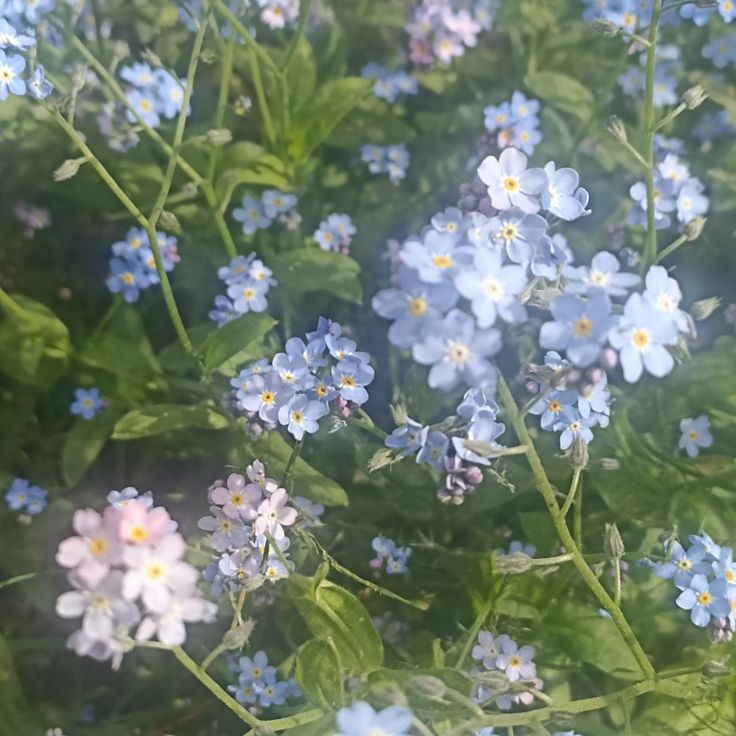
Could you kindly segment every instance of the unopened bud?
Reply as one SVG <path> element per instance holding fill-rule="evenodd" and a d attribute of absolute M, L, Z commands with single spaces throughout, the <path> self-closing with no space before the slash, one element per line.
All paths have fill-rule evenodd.
<path fill-rule="evenodd" d="M 180 224 L 177 217 L 172 212 L 164 210 L 162 211 L 159 219 L 159 223 L 164 230 L 178 234 L 182 232 Z"/>
<path fill-rule="evenodd" d="M 625 549 L 623 541 L 615 523 L 605 523 L 604 549 L 605 553 L 610 559 L 618 560 L 623 556 Z"/>
<path fill-rule="evenodd" d="M 612 38 L 616 36 L 620 33 L 619 27 L 611 21 L 601 18 L 597 18 L 593 20 L 592 25 L 595 30 L 605 36 Z"/>
<path fill-rule="evenodd" d="M 692 241 L 697 240 L 700 236 L 706 223 L 706 218 L 698 216 L 694 218 L 684 225 L 684 233 L 688 241 Z"/>
<path fill-rule="evenodd" d="M 144 61 L 153 67 L 161 67 L 163 66 L 162 62 L 160 58 L 156 53 L 149 49 L 145 49 L 142 53 L 142 57 Z"/>
<path fill-rule="evenodd" d="M 81 165 L 86 162 L 86 158 L 82 157 L 83 158 L 69 159 L 65 160 L 54 172 L 53 177 L 54 181 L 59 182 L 70 179 L 77 174 Z"/>
<path fill-rule="evenodd" d="M 407 684 L 409 688 L 419 695 L 425 697 L 435 699 L 442 698 L 447 691 L 447 687 L 439 678 L 421 675 L 410 678 Z"/>
<path fill-rule="evenodd" d="M 619 470 L 620 466 L 620 462 L 615 458 L 601 458 L 599 462 L 602 469 L 606 471 L 615 471 Z"/>
<path fill-rule="evenodd" d="M 222 640 L 223 646 L 228 649 L 241 649 L 249 640 L 255 626 L 255 621 L 248 619 L 241 624 L 227 631 Z"/>
<path fill-rule="evenodd" d="M 491 690 L 495 696 L 510 690 L 511 684 L 504 672 L 485 671 L 480 673 L 475 676 L 476 683 Z"/>
<path fill-rule="evenodd" d="M 682 101 L 689 110 L 693 110 L 700 106 L 709 97 L 702 85 L 698 84 L 686 90 L 682 96 Z"/>
<path fill-rule="evenodd" d="M 706 319 L 714 313 L 719 307 L 721 303 L 721 299 L 717 297 L 711 297 L 695 302 L 690 309 L 691 316 L 697 321 L 701 321 Z"/>
<path fill-rule="evenodd" d="M 217 55 L 214 50 L 210 49 L 205 49 L 200 53 L 200 58 L 202 62 L 209 65 L 215 62 L 217 58 Z"/>
<path fill-rule="evenodd" d="M 222 146 L 231 142 L 233 137 L 230 129 L 220 128 L 218 129 L 210 129 L 206 134 L 206 138 L 209 143 L 216 146 Z"/>
<path fill-rule="evenodd" d="M 578 437 L 574 441 L 568 453 L 568 458 L 573 466 L 574 467 L 584 469 L 587 467 L 589 458 L 588 445 L 585 441 Z"/>
<path fill-rule="evenodd" d="M 130 56 L 130 48 L 128 44 L 124 41 L 119 40 L 115 40 L 112 45 L 112 49 L 113 55 L 114 60 L 120 60 L 126 58 Z"/>
<path fill-rule="evenodd" d="M 626 128 L 622 120 L 617 116 L 611 116 L 608 121 L 607 128 L 609 132 L 619 143 L 626 144 L 628 140 Z"/>
<path fill-rule="evenodd" d="M 705 663 L 702 670 L 703 674 L 706 678 L 712 679 L 729 676 L 733 672 L 732 668 L 721 662 L 713 660 Z"/>
<path fill-rule="evenodd" d="M 483 478 L 483 473 L 481 469 L 477 466 L 473 465 L 466 468 L 465 473 L 465 481 L 472 486 L 478 485 L 482 482 Z"/>
<path fill-rule="evenodd" d="M 507 555 L 500 554 L 496 556 L 495 563 L 496 569 L 502 574 L 509 574 L 513 575 L 522 574 L 531 569 L 533 565 L 533 561 L 531 557 L 523 552 L 517 552 Z"/>
<path fill-rule="evenodd" d="M 395 405 L 393 404 L 389 406 L 394 423 L 398 426 L 402 426 L 406 424 L 408 420 L 408 415 L 407 410 L 404 404 L 398 401 Z"/>

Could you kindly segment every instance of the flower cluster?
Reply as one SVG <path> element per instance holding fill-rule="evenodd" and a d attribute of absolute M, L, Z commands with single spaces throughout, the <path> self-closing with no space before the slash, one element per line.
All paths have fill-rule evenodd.
<path fill-rule="evenodd" d="M 418 91 L 418 83 L 411 75 L 402 70 L 391 70 L 377 63 L 370 63 L 362 69 L 361 74 L 363 78 L 375 80 L 372 93 L 379 99 L 383 99 L 392 104 L 396 102 L 400 97 L 407 95 L 415 95 Z"/>
<path fill-rule="evenodd" d="M 77 388 L 74 393 L 75 399 L 70 406 L 70 413 L 89 421 L 106 407 L 106 403 L 100 396 L 99 389 L 93 387 L 92 389 Z"/>
<path fill-rule="evenodd" d="M 268 663 L 268 657 L 264 651 L 257 651 L 252 658 L 246 656 L 238 658 L 236 672 L 238 676 L 238 684 L 228 686 L 228 690 L 233 694 L 237 701 L 246 706 L 258 706 L 265 708 L 275 705 L 283 705 L 287 697 L 300 698 L 302 692 L 293 678 L 282 681 L 278 681 L 276 668 Z"/>
<path fill-rule="evenodd" d="M 31 485 L 28 480 L 15 477 L 12 482 L 9 489 L 5 495 L 6 502 L 10 510 L 32 516 L 37 515 L 43 511 L 47 504 L 47 491 L 36 485 Z"/>
<path fill-rule="evenodd" d="M 183 644 L 186 638 L 186 623 L 214 621 L 216 606 L 202 598 L 197 586 L 198 571 L 184 560 L 187 545 L 165 508 L 154 507 L 151 494 L 139 495 L 136 489 L 129 487 L 120 492 L 112 491 L 107 498 L 109 504 L 101 515 L 92 509 L 78 509 L 72 518 L 75 535 L 60 542 L 56 557 L 58 564 L 69 571 L 67 577 L 74 590 L 63 593 L 57 600 L 56 611 L 63 618 L 82 619 L 82 626 L 69 637 L 67 644 L 80 656 L 89 656 L 100 661 L 111 659 L 114 667 L 118 667 L 124 654 L 131 647 L 130 632 L 135 627 L 135 640 L 144 641 L 157 637 L 160 642 L 172 646 Z"/>
<path fill-rule="evenodd" d="M 495 636 L 489 631 L 481 631 L 478 635 L 477 642 L 472 651 L 472 658 L 482 664 L 483 670 L 477 669 L 471 673 L 475 676 L 477 684 L 472 699 L 482 706 L 494 699 L 498 709 L 509 710 L 514 704 L 529 705 L 534 701 L 534 694 L 518 687 L 525 684 L 537 690 L 543 690 L 543 681 L 537 677 L 536 666 L 533 660 L 535 653 L 534 647 L 527 645 L 519 647 L 517 643 L 506 634 Z M 485 672 L 502 673 L 508 684 L 504 689 L 495 684 L 491 684 L 484 678 Z"/>
<path fill-rule="evenodd" d="M 372 544 L 376 557 L 369 562 L 370 566 L 375 572 L 384 569 L 387 574 L 400 574 L 408 572 L 408 558 L 412 555 L 412 550 L 409 546 L 400 547 L 392 540 L 382 536 L 378 536 L 373 539 Z"/>
<path fill-rule="evenodd" d="M 322 249 L 326 251 L 332 250 L 343 254 L 347 254 L 352 240 L 352 236 L 356 234 L 356 229 L 349 215 L 332 213 L 320 223 L 319 227 L 315 232 L 313 236 L 315 240 Z"/>
<path fill-rule="evenodd" d="M 241 223 L 243 234 L 252 235 L 260 229 L 268 228 L 272 223 L 276 219 L 288 228 L 292 226 L 293 219 L 298 216 L 294 209 L 297 203 L 297 196 L 288 194 L 276 189 L 263 191 L 260 200 L 248 195 L 243 197 L 241 206 L 233 211 L 233 218 Z"/>
<path fill-rule="evenodd" d="M 682 69 L 680 50 L 677 46 L 659 46 L 655 49 L 657 63 L 654 71 L 653 103 L 655 107 L 663 107 L 676 104 L 678 100 L 677 86 L 678 82 L 678 74 Z M 645 90 L 646 76 L 645 68 L 646 54 L 639 54 L 639 64 L 631 67 L 619 77 L 618 81 L 624 93 L 632 97 L 638 98 L 642 97 Z"/>
<path fill-rule="evenodd" d="M 306 341 L 296 336 L 286 341 L 285 352 L 277 353 L 270 364 L 260 361 L 245 368 L 231 383 L 236 392 L 235 397 L 237 407 L 246 413 L 249 419 L 259 418 L 268 429 L 280 424 L 297 440 L 301 440 L 305 433 L 314 433 L 319 429 L 318 421 L 329 413 L 331 401 L 342 412 L 350 410 L 350 403 L 359 406 L 369 400 L 366 388 L 374 379 L 374 369 L 369 365 L 370 355 L 357 350 L 356 342 L 343 334 L 343 328 L 336 322 L 320 317 L 316 330 L 305 334 Z"/>
<path fill-rule="evenodd" d="M 260 20 L 271 29 L 281 29 L 295 22 L 299 18 L 300 0 L 255 0 L 260 10 Z"/>
<path fill-rule="evenodd" d="M 679 608 L 689 611 L 691 622 L 702 629 L 712 623 L 714 641 L 730 641 L 736 631 L 736 565 L 733 560 L 733 548 L 718 545 L 704 532 L 699 535 L 689 535 L 690 548 L 686 549 L 678 541 L 670 540 L 665 549 L 667 558 L 665 562 L 652 563 L 647 560 L 642 561 L 659 577 L 672 580 L 679 591 L 675 602 Z"/>
<path fill-rule="evenodd" d="M 381 736 L 405 736 L 411 732 L 414 718 L 412 711 L 404 706 L 390 706 L 378 712 L 365 701 L 358 701 L 339 710 L 336 717 L 336 725 L 339 730 L 334 736 L 370 736 L 374 734 L 381 734 Z"/>
<path fill-rule="evenodd" d="M 701 448 L 708 448 L 712 446 L 713 442 L 713 437 L 710 431 L 710 420 L 705 414 L 695 418 L 685 418 L 681 420 L 680 425 L 681 436 L 678 444 L 678 448 L 684 450 L 691 457 L 696 457 L 699 453 Z"/>
<path fill-rule="evenodd" d="M 405 28 L 410 37 L 410 58 L 414 64 L 429 65 L 437 61 L 446 64 L 450 63 L 453 59 L 464 55 L 466 48 L 475 48 L 480 32 L 491 28 L 499 5 L 498 0 L 474 0 L 464 3 L 465 8 L 455 8 L 459 4 L 446 0 L 420 0 L 410 11 L 409 19 Z"/>
<path fill-rule="evenodd" d="M 112 246 L 113 257 L 109 261 L 110 273 L 106 280 L 107 287 L 111 293 L 121 293 L 126 302 L 132 303 L 138 300 L 140 291 L 160 282 L 153 253 L 147 233 L 143 229 L 133 227 L 128 232 L 124 241 L 115 242 Z M 175 237 L 162 232 L 156 232 L 157 244 L 166 273 L 172 271 L 180 259 L 177 248 L 177 241 Z"/>
<path fill-rule="evenodd" d="M 542 138 L 539 128 L 540 123 L 538 115 L 540 107 L 539 101 L 526 98 L 522 92 L 515 90 L 510 101 L 484 108 L 484 122 L 487 133 L 491 136 L 496 147 L 501 150 L 514 146 L 530 156 Z"/>
<path fill-rule="evenodd" d="M 265 465 L 256 459 L 246 470 L 246 476 L 236 473 L 230 474 L 225 481 L 218 480 L 210 488 L 208 494 L 211 515 L 199 519 L 199 528 L 210 533 L 209 544 L 217 553 L 202 575 L 210 583 L 213 594 L 219 594 L 223 589 L 238 590 L 247 584 L 253 588 L 265 580 L 274 582 L 289 576 L 289 568 L 284 563 L 288 558 L 289 539 L 286 531 L 296 523 L 299 512 L 286 491 L 273 479 L 266 476 Z"/>
<path fill-rule="evenodd" d="M 655 224 L 657 229 L 663 229 L 672 225 L 672 217 L 676 218 L 680 230 L 697 217 L 703 217 L 709 210 L 709 198 L 704 194 L 705 186 L 701 180 L 691 175 L 688 165 L 676 153 L 667 153 L 655 166 Z M 637 182 L 630 188 L 630 194 L 635 204 L 628 214 L 627 223 L 635 225 L 646 226 L 647 206 L 647 192 L 644 182 Z"/>
<path fill-rule="evenodd" d="M 395 184 L 405 178 L 410 161 L 409 153 L 404 144 L 386 146 L 368 145 L 361 146 L 361 159 L 368 164 L 369 171 L 374 174 L 387 173 L 391 182 Z"/>
<path fill-rule="evenodd" d="M 251 253 L 247 256 L 238 256 L 231 260 L 230 265 L 218 268 L 218 278 L 227 285 L 227 295 L 216 295 L 214 302 L 214 309 L 209 312 L 209 317 L 220 326 L 248 312 L 264 312 L 268 306 L 266 297 L 271 288 L 279 283 L 272 277 L 272 271 L 264 265 L 262 261 L 256 258 L 255 253 Z"/>
<path fill-rule="evenodd" d="M 46 80 L 43 66 L 37 66 L 25 80 L 22 76 L 27 67 L 27 61 L 23 54 L 34 48 L 36 43 L 34 27 L 54 5 L 53 0 L 38 0 L 32 3 L 20 2 L 7 2 L 0 5 L 0 101 L 6 100 L 9 94 L 20 96 L 29 93 L 38 100 L 45 99 L 53 90 L 53 85 Z"/>
<path fill-rule="evenodd" d="M 184 82 L 162 68 L 152 69 L 150 65 L 138 61 L 120 69 L 119 75 L 126 84 L 125 92 L 131 108 L 126 111 L 127 120 L 132 124 L 137 122 L 135 111 L 144 124 L 152 128 L 161 126 L 161 118 L 172 119 L 180 113 L 184 97 Z"/>

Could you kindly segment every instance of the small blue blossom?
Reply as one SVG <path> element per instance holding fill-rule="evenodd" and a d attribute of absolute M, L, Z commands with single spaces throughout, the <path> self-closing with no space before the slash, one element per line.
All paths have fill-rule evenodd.
<path fill-rule="evenodd" d="M 214 300 L 214 309 L 210 310 L 208 314 L 209 318 L 213 321 L 220 327 L 236 318 L 241 314 L 236 310 L 232 301 L 226 295 L 217 295 Z"/>
<path fill-rule="evenodd" d="M 426 442 L 429 431 L 429 427 L 423 425 L 407 417 L 406 423 L 400 427 L 396 428 L 391 434 L 386 437 L 385 442 L 386 447 L 397 450 L 400 457 L 406 457 L 415 454 L 420 451 Z"/>
<path fill-rule="evenodd" d="M 264 312 L 268 306 L 266 295 L 269 289 L 268 283 L 250 279 L 232 284 L 227 288 L 227 294 L 233 301 L 234 309 L 240 314 L 244 314 L 250 312 Z"/>
<path fill-rule="evenodd" d="M 0 101 L 5 100 L 9 93 L 21 96 L 26 94 L 26 85 L 20 76 L 26 66 L 26 61 L 21 55 L 11 53 L 7 54 L 0 49 Z"/>
<path fill-rule="evenodd" d="M 678 221 L 684 224 L 689 222 L 696 217 L 704 215 L 708 211 L 709 205 L 709 198 L 702 193 L 703 185 L 698 179 L 692 179 L 684 185 L 678 194 L 676 205 L 677 207 L 677 217 Z"/>
<path fill-rule="evenodd" d="M 409 546 L 401 547 L 397 546 L 393 540 L 379 535 L 372 540 L 372 547 L 377 556 L 370 561 L 371 568 L 377 571 L 385 566 L 385 571 L 389 574 L 402 574 L 408 572 L 408 558 L 412 555 L 412 550 Z"/>
<path fill-rule="evenodd" d="M 403 144 L 399 144 L 386 147 L 371 145 L 364 145 L 361 149 L 361 159 L 368 164 L 370 173 L 387 173 L 391 182 L 395 184 L 404 179 L 410 162 L 409 152 Z"/>
<path fill-rule="evenodd" d="M 341 397 L 358 405 L 365 403 L 368 399 L 368 393 L 365 387 L 373 381 L 375 374 L 373 368 L 362 360 L 354 356 L 348 355 L 337 363 L 332 369 L 332 379 L 335 387 L 339 392 Z"/>
<path fill-rule="evenodd" d="M 607 251 L 600 251 L 593 257 L 590 267 L 581 266 L 577 267 L 568 266 L 564 270 L 564 275 L 570 282 L 566 288 L 567 292 L 577 294 L 586 294 L 595 289 L 600 289 L 613 297 L 626 296 L 629 290 L 640 283 L 641 279 L 638 275 L 620 271 L 620 264 L 616 256 Z"/>
<path fill-rule="evenodd" d="M 413 721 L 413 714 L 408 708 L 401 706 L 390 706 L 377 712 L 367 703 L 363 701 L 358 701 L 347 707 L 342 708 L 337 712 L 336 723 L 339 730 L 334 736 L 373 736 L 377 734 L 381 736 L 405 736 L 410 733 Z"/>
<path fill-rule="evenodd" d="M 418 453 L 416 460 L 417 463 L 424 463 L 429 465 L 437 471 L 441 471 L 444 465 L 444 461 L 449 447 L 449 438 L 443 433 L 437 430 L 433 430 L 428 432 L 424 443 Z"/>
<path fill-rule="evenodd" d="M 242 200 L 241 207 L 234 209 L 233 213 L 233 217 L 236 221 L 241 222 L 243 233 L 247 235 L 252 235 L 258 230 L 268 227 L 271 223 L 272 219 L 266 212 L 262 204 L 250 196 L 245 195 Z"/>
<path fill-rule="evenodd" d="M 109 263 L 111 272 L 105 283 L 112 293 L 121 293 L 126 302 L 131 303 L 138 300 L 141 289 L 147 288 L 150 284 L 150 278 L 144 271 L 142 264 L 137 260 L 117 258 L 112 258 Z"/>
<path fill-rule="evenodd" d="M 705 551 L 702 545 L 693 545 L 687 552 L 679 542 L 675 541 L 670 546 L 667 561 L 656 565 L 654 571 L 657 576 L 664 579 L 673 579 L 676 586 L 682 590 L 689 587 L 694 574 L 707 574 L 711 569 L 710 564 L 704 561 Z"/>
<path fill-rule="evenodd" d="M 20 50 L 28 49 L 36 43 L 35 39 L 32 36 L 21 33 L 15 28 L 4 18 L 0 17 L 0 49 L 12 48 Z"/>
<path fill-rule="evenodd" d="M 297 197 L 292 194 L 287 194 L 277 189 L 265 190 L 262 195 L 262 205 L 266 215 L 273 219 L 279 215 L 289 213 L 297 204 Z"/>
<path fill-rule="evenodd" d="M 540 346 L 545 349 L 566 350 L 567 358 L 579 367 L 586 367 L 595 362 L 600 353 L 601 347 L 609 332 L 615 324 L 615 319 L 611 312 L 611 303 L 604 291 L 594 290 L 585 300 L 570 294 L 564 294 L 554 299 L 549 306 L 554 320 L 543 324 L 540 333 Z"/>
<path fill-rule="evenodd" d="M 28 80 L 27 85 L 32 96 L 39 100 L 44 100 L 53 92 L 54 86 L 45 77 L 45 71 L 43 65 L 38 65 Z"/>
<path fill-rule="evenodd" d="M 661 266 L 651 266 L 646 275 L 645 281 L 646 288 L 642 296 L 655 310 L 673 323 L 678 331 L 685 333 L 690 332 L 690 319 L 686 313 L 679 308 L 682 295 L 678 282 L 670 276 L 665 268 Z"/>
<path fill-rule="evenodd" d="M 560 432 L 560 449 L 564 451 L 570 448 L 576 440 L 588 444 L 593 441 L 594 437 L 591 428 L 597 422 L 593 416 L 583 417 L 577 409 L 573 408 L 564 410 L 561 414 L 558 421 L 553 428 L 555 431 Z"/>
<path fill-rule="evenodd" d="M 400 70 L 390 70 L 377 63 L 372 63 L 365 66 L 360 73 L 363 78 L 375 80 L 373 94 L 378 98 L 393 104 L 403 95 L 413 95 L 418 93 L 418 83 L 414 78 L 404 71 Z"/>
<path fill-rule="evenodd" d="M 510 260 L 518 264 L 526 265 L 534 258 L 537 245 L 547 232 L 548 224 L 546 220 L 539 215 L 526 213 L 517 208 L 510 208 L 491 219 L 489 224 L 490 234 L 495 243 L 504 247 Z"/>
<path fill-rule="evenodd" d="M 278 416 L 280 408 L 288 403 L 294 395 L 293 388 L 284 384 L 279 375 L 274 370 L 263 375 L 254 375 L 246 386 L 238 392 L 238 398 L 243 409 L 250 412 L 257 412 L 260 418 L 264 421 L 274 425 L 278 422 Z"/>
<path fill-rule="evenodd" d="M 681 17 L 691 20 L 698 26 L 702 26 L 706 25 L 712 14 L 717 10 L 713 7 L 700 7 L 694 3 L 687 3 L 680 8 L 680 13 Z"/>
<path fill-rule="evenodd" d="M 28 480 L 19 478 L 14 478 L 9 489 L 5 495 L 5 499 L 8 506 L 12 511 L 22 512 L 23 511 L 30 515 L 37 515 L 44 509 L 47 504 L 47 492 L 39 486 L 31 485 Z"/>
<path fill-rule="evenodd" d="M 713 437 L 710 431 L 710 420 L 705 414 L 695 418 L 685 418 L 680 421 L 680 426 L 681 436 L 678 443 L 678 449 L 684 449 L 690 457 L 696 457 L 700 452 L 700 448 L 708 448 L 712 446 L 713 442 Z"/>
<path fill-rule="evenodd" d="M 546 188 L 542 189 L 541 196 L 542 206 L 553 215 L 565 221 L 572 221 L 591 213 L 586 208 L 589 199 L 587 191 L 579 187 L 579 175 L 573 168 L 563 168 L 557 169 L 554 162 L 549 162 L 544 166 L 544 171 L 547 176 L 547 183 Z"/>
<path fill-rule="evenodd" d="M 527 169 L 527 156 L 516 148 L 506 148 L 499 157 L 489 156 L 482 161 L 477 172 L 481 180 L 488 188 L 488 193 L 495 208 L 501 210 L 517 207 L 527 213 L 537 213 L 540 208 L 539 198 L 547 182 L 547 176 L 543 169 L 535 168 Z"/>
<path fill-rule="evenodd" d="M 723 69 L 730 65 L 736 64 L 736 45 L 733 34 L 728 34 L 715 39 L 705 44 L 702 49 L 702 56 L 707 59 L 710 59 L 716 68 Z"/>
<path fill-rule="evenodd" d="M 319 427 L 318 420 L 328 413 L 328 408 L 323 402 L 315 400 L 309 400 L 306 395 L 298 394 L 287 403 L 279 408 L 278 415 L 279 422 L 286 427 L 290 434 L 297 440 L 303 439 L 305 432 L 310 434 L 317 431 Z"/>
<path fill-rule="evenodd" d="M 574 407 L 578 400 L 578 395 L 575 391 L 565 390 L 554 390 L 547 393 L 530 407 L 529 411 L 531 414 L 541 416 L 540 425 L 542 429 L 549 431 L 560 422 L 565 410 Z"/>
<path fill-rule="evenodd" d="M 430 229 L 424 235 L 422 240 L 411 238 L 406 241 L 401 253 L 401 260 L 408 266 L 416 270 L 421 280 L 427 283 L 439 283 L 444 280 L 452 278 L 462 264 L 469 262 L 470 255 L 466 247 L 458 247 L 459 238 L 458 234 Z"/>
<path fill-rule="evenodd" d="M 70 412 L 84 419 L 89 420 L 105 408 L 106 402 L 100 398 L 99 389 L 95 388 L 87 389 L 79 388 L 74 391 L 75 398 L 74 402 L 70 405 Z"/>
<path fill-rule="evenodd" d="M 687 588 L 680 593 L 676 600 L 677 606 L 685 610 L 689 610 L 692 623 L 699 627 L 707 626 L 712 617 L 722 618 L 728 616 L 730 612 L 730 605 L 726 599 L 727 587 L 724 580 L 716 580 L 710 583 L 704 574 L 694 574 Z"/>
<path fill-rule="evenodd" d="M 736 2 L 733 0 L 718 0 L 718 6 L 717 10 L 725 22 L 729 23 L 736 19 Z"/>
<path fill-rule="evenodd" d="M 313 236 L 315 240 L 322 249 L 326 251 L 332 250 L 346 254 L 356 231 L 351 219 L 348 215 L 335 214 L 330 214 L 327 219 L 321 222 L 319 227 L 315 232 Z"/>

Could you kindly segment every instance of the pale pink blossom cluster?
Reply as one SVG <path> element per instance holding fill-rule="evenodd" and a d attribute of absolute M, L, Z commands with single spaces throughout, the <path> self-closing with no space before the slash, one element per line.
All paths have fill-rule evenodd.
<path fill-rule="evenodd" d="M 299 9 L 300 5 L 299 0 L 257 0 L 257 3 L 260 7 L 260 20 L 273 29 L 282 29 L 287 25 L 295 22 L 299 16 Z"/>
<path fill-rule="evenodd" d="M 491 27 L 497 3 L 493 0 L 481 0 L 474 2 L 461 3 L 451 0 L 421 0 L 411 11 L 406 30 L 410 37 L 410 59 L 417 64 L 429 65 L 438 60 L 445 64 L 449 63 L 455 58 L 462 56 L 467 48 L 476 47 L 479 33 Z"/>
<path fill-rule="evenodd" d="M 81 619 L 81 627 L 70 636 L 67 643 L 77 654 L 102 661 L 111 660 L 116 669 L 135 640 L 143 641 L 155 638 L 169 646 L 182 645 L 186 638 L 185 623 L 214 621 L 217 609 L 216 605 L 204 599 L 197 587 L 199 571 L 184 560 L 186 545 L 174 522 L 163 507 L 154 507 L 150 493 L 141 495 L 130 486 L 121 492 L 113 491 L 108 496 L 109 506 L 100 514 L 92 509 L 78 509 L 73 516 L 73 527 L 76 534 L 60 542 L 56 557 L 58 564 L 69 570 L 68 579 L 74 589 L 64 593 L 57 599 L 56 612 L 63 618 Z"/>

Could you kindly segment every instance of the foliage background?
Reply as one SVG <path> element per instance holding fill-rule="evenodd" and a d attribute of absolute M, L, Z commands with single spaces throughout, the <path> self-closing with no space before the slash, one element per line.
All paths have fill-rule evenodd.
<path fill-rule="evenodd" d="M 62 582 L 52 561 L 57 542 L 68 533 L 73 508 L 100 505 L 109 488 L 150 488 L 195 540 L 207 486 L 230 465 L 242 466 L 255 456 L 283 466 L 289 450 L 276 438 L 253 442 L 218 413 L 217 399 L 231 364 L 200 385 L 175 340 L 158 290 L 149 290 L 134 307 L 115 303 L 103 285 L 110 245 L 132 223 L 88 164 L 69 182 L 54 183 L 52 171 L 78 153 L 41 107 L 15 97 L 0 104 L 0 287 L 42 303 L 52 314 L 26 332 L 6 313 L 0 323 L 0 485 L 21 474 L 51 490 L 51 506 L 28 527 L 0 511 L 0 580 L 34 572 L 33 577 L 0 589 L 0 734 L 14 722 L 64 725 L 70 734 L 234 734 L 243 728 L 163 653 L 142 650 L 127 658 L 119 674 L 64 650 L 65 626 L 52 612 Z M 516 88 L 543 99 L 543 141 L 532 158 L 576 167 L 590 191 L 594 214 L 566 232 L 580 261 L 609 245 L 637 171 L 636 161 L 605 131 L 606 118 L 615 112 L 636 132 L 640 112 L 616 87 L 607 95 L 613 73 L 628 62 L 624 43 L 598 35 L 583 21 L 577 0 L 505 1 L 494 29 L 453 66 L 420 73 L 421 95 L 393 107 L 368 95 L 359 71 L 368 61 L 395 61 L 404 55 L 406 4 L 398 0 L 334 1 L 335 23 L 312 30 L 299 44 L 289 80 L 291 121 L 277 150 L 267 154 L 257 110 L 240 117 L 229 104 L 224 124 L 235 136 L 220 158 L 215 187 L 220 193 L 236 180 L 297 190 L 305 233 L 330 211 L 351 213 L 358 229 L 349 258 L 322 254 L 297 234 L 259 233 L 255 248 L 281 281 L 270 311 L 280 325 L 237 359 L 271 355 L 284 338 L 310 328 L 320 313 L 350 324 L 378 365 L 367 411 L 382 428 L 392 430 L 389 402 L 404 401 L 412 417 L 428 422 L 453 409 L 455 401 L 427 389 L 424 371 L 388 351 L 384 324 L 372 317 L 367 300 L 386 281 L 385 241 L 417 232 L 433 213 L 455 202 L 482 132 L 482 107 L 508 99 Z M 556 537 L 523 461 L 506 461 L 502 468 L 515 491 L 488 480 L 462 507 L 437 504 L 430 471 L 402 464 L 369 476 L 365 464 L 381 443 L 356 422 L 340 432 L 310 438 L 295 477 L 300 492 L 335 503 L 318 538 L 342 564 L 366 576 L 371 539 L 379 532 L 415 547 L 411 575 L 395 584 L 402 596 L 432 602 L 426 613 L 407 609 L 337 576 L 375 615 L 390 609 L 412 626 L 400 647 L 386 646 L 386 666 L 397 668 L 449 665 L 463 634 L 490 600 L 490 622 L 536 647 L 547 693 L 557 701 L 619 690 L 638 676 L 615 630 L 567 568 L 505 579 L 492 569 L 491 552 L 511 536 L 533 542 L 544 555 L 557 554 Z M 732 543 L 736 526 L 736 385 L 733 380 L 736 340 L 721 310 L 702 326 L 692 355 L 668 378 L 620 390 L 611 427 L 596 439 L 586 480 L 584 539 L 587 552 L 601 552 L 604 522 L 616 520 L 632 560 L 651 551 L 661 533 L 706 530 L 719 541 Z M 687 113 L 667 132 L 686 139 L 693 172 L 709 183 L 712 212 L 702 237 L 672 258 L 688 303 L 713 295 L 732 301 L 736 188 L 736 146 L 701 147 L 689 134 L 695 113 Z M 668 584 L 633 566 L 624 589 L 624 610 L 658 669 L 698 668 L 707 660 L 731 661 L 733 645 L 714 646 L 673 607 Z M 702 703 L 691 706 L 658 695 L 633 700 L 627 715 L 618 705 L 575 719 L 576 730 L 597 736 L 622 733 L 628 717 L 635 734 L 734 734 L 736 677 L 704 683 Z M 195 339 L 212 329 L 205 317 L 217 288 L 216 269 L 227 260 L 201 198 L 181 199 L 169 208 L 181 224 L 181 262 L 172 278 L 176 300 Z M 170 67 L 184 70 L 191 42 L 171 3 L 110 0 L 104 10 L 135 57 L 149 47 Z M 88 117 L 80 127 L 105 164 L 137 202 L 153 202 L 167 160 L 146 138 L 127 156 L 110 152 Z M 308 634 L 283 588 L 275 587 L 273 609 L 251 611 L 258 624 L 253 640 L 284 664 Z M 710 80 L 699 54 L 706 32 L 689 24 L 666 31 L 682 49 L 688 85 L 703 80 L 736 121 L 736 90 L 731 79 Z M 406 142 L 413 156 L 407 179 L 398 187 L 368 173 L 357 154 L 360 144 Z M 200 66 L 187 133 L 192 137 L 211 129 L 222 49 L 214 42 L 209 62 Z M 711 415 L 716 441 L 710 453 L 692 461 L 675 456 L 679 419 L 703 413 Z M 114 423 L 128 412 L 164 404 L 199 403 L 210 407 L 147 431 L 138 423 L 126 432 Z M 97 384 L 111 405 L 98 419 L 73 421 L 67 410 L 73 387 Z M 54 226 L 26 240 L 12 210 L 19 198 L 50 208 Z M 554 438 L 539 437 L 553 482 L 566 486 L 569 468 L 555 453 Z M 231 96 L 253 89 L 244 49 L 237 46 Z M 202 655 L 219 641 L 221 626 L 195 628 L 189 650 Z M 289 36 L 264 34 L 262 42 L 276 60 L 283 56 Z M 209 148 L 195 141 L 185 151 L 196 168 L 205 169 Z M 317 561 L 306 548 L 293 556 L 311 571 Z M 80 715 L 88 703 L 95 707 L 96 723 L 84 726 Z M 523 357 L 535 337 L 521 333 L 517 341 Z M 55 53 L 57 70 L 75 55 L 70 50 Z M 602 471 L 600 458 L 617 458 L 618 470 Z M 176 177 L 173 197 L 185 191 L 185 179 Z M 236 235 L 238 249 L 247 253 L 252 247 Z M 314 135 L 314 151 L 301 146 Z"/>

